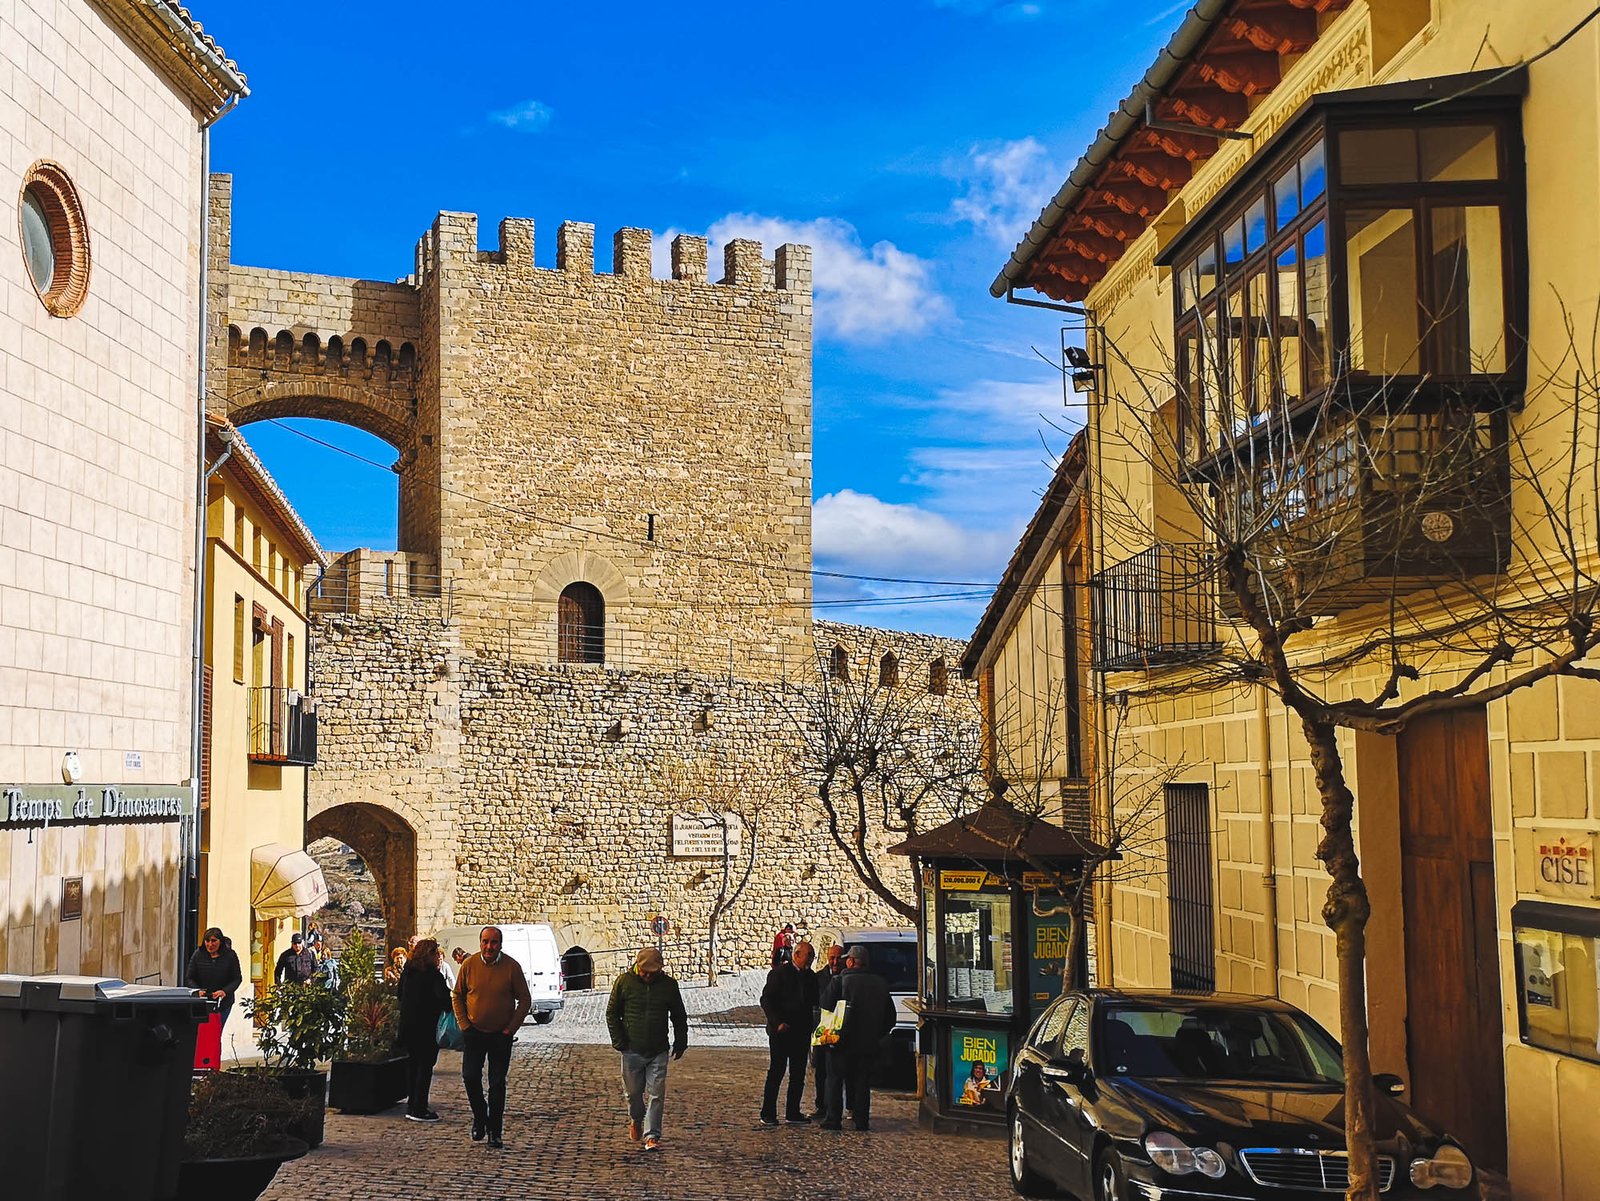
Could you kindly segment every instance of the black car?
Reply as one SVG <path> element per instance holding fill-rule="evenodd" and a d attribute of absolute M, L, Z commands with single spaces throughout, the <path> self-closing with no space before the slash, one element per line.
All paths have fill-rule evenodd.
<path fill-rule="evenodd" d="M 1006 1095 L 1011 1176 L 1019 1193 L 1045 1193 L 1056 1187 L 1092 1201 L 1291 1201 L 1343 1194 L 1347 1184 L 1341 1051 L 1336 1041 L 1307 1015 L 1281 1000 L 1225 994 L 1091 990 L 1062 996 L 1041 1015 L 1014 1060 Z M 1462 1148 L 1394 1098 L 1399 1078 L 1379 1076 L 1375 1123 L 1383 1197 L 1449 1201 L 1473 1184 L 1474 1168 Z"/>

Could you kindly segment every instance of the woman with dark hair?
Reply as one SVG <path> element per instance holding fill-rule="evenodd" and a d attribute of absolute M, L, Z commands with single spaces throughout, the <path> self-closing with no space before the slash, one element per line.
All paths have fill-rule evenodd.
<path fill-rule="evenodd" d="M 399 1044 L 409 1055 L 410 1084 L 406 1116 L 409 1121 L 438 1122 L 440 1116 L 427 1106 L 434 1066 L 438 1055 L 437 1026 L 440 1016 L 452 1007 L 450 993 L 441 972 L 442 954 L 435 939 L 420 939 L 399 978 Z"/>
<path fill-rule="evenodd" d="M 232 948 L 231 942 L 218 927 L 210 927 L 204 933 L 201 944 L 192 955 L 186 968 L 186 985 L 201 996 L 216 1002 L 221 1024 L 224 1028 L 237 990 L 242 985 L 242 973 L 238 957 Z"/>

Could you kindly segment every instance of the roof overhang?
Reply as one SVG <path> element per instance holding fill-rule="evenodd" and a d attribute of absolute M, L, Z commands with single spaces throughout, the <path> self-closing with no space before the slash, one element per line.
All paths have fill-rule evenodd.
<path fill-rule="evenodd" d="M 223 468 L 258 506 L 277 522 L 286 538 L 297 545 L 302 555 L 301 564 L 313 563 L 325 569 L 329 564 L 330 558 L 261 461 L 237 429 L 225 419 L 212 414 L 206 414 L 206 460 L 213 466 L 220 462 L 225 451 L 230 456 Z"/>
<path fill-rule="evenodd" d="M 245 76 L 188 10 L 173 0 L 91 0 L 95 7 L 155 63 L 165 77 L 205 115 L 207 124 L 238 100 L 250 93 Z"/>
<path fill-rule="evenodd" d="M 1299 57 L 1317 41 L 1325 18 L 1346 9 L 1353 0 L 1199 0 L 1136 86 L 1114 112 L 991 284 L 991 295 L 1004 298 L 1017 288 L 1033 289 L 1060 301 L 1082 301 L 1132 241 L 1145 231 L 1197 169 L 1248 117 L 1252 101 L 1277 87 L 1289 58 Z"/>

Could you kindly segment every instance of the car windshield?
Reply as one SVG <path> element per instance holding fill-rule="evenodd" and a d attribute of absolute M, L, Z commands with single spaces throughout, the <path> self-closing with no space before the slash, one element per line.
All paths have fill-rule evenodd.
<path fill-rule="evenodd" d="M 915 993 L 918 988 L 918 956 L 916 943 L 910 940 L 897 942 L 875 942 L 862 940 L 869 954 L 871 971 L 885 978 L 891 991 Z"/>
<path fill-rule="evenodd" d="M 1099 1062 L 1102 1075 L 1205 1080 L 1235 1080 L 1343 1086 L 1342 1058 L 1337 1044 L 1310 1019 L 1299 1013 L 1222 1004 L 1174 1002 L 1168 1003 L 1120 1003 L 1106 1009 L 1100 1029 Z"/>

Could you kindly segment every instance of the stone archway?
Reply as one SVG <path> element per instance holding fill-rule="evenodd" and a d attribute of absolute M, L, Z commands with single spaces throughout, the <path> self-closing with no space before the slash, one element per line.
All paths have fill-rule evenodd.
<path fill-rule="evenodd" d="M 347 844 L 361 857 L 379 887 L 386 924 L 387 946 L 405 945 L 410 936 L 417 932 L 417 840 L 414 828 L 394 811 L 366 803 L 348 803 L 331 807 L 312 817 L 307 828 L 307 842 L 327 836 Z"/>

